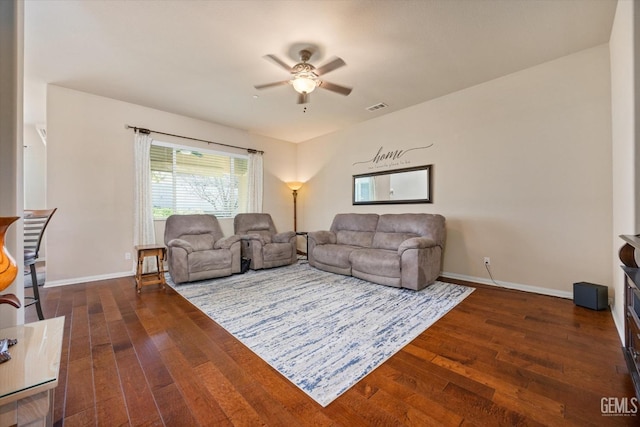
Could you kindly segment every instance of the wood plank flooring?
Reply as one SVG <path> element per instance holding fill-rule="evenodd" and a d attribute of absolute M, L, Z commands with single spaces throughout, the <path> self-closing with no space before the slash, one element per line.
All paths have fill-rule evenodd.
<path fill-rule="evenodd" d="M 164 292 L 150 285 L 137 295 L 132 277 L 41 290 L 45 317 L 66 316 L 59 387 L 55 391 L 55 425 L 76 426 L 264 426 L 397 426 L 401 425 L 422 426 L 567 426 L 640 425 L 640 416 L 602 416 L 601 398 L 634 396 L 610 311 L 598 312 L 575 306 L 568 300 L 479 285 L 475 292 L 433 326 L 324 409 L 200 311 L 171 289 Z M 35 309 L 27 308 L 27 321 L 36 321 Z"/>

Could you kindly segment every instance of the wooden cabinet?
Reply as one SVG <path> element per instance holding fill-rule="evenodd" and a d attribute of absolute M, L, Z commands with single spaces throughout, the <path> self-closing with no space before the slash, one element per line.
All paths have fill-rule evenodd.
<path fill-rule="evenodd" d="M 625 339 L 623 351 L 636 393 L 636 395 L 640 400 L 640 270 L 635 259 L 635 251 L 640 249 L 640 236 L 621 235 L 621 238 L 625 241 L 625 245 L 621 248 L 619 253 L 620 259 L 624 264 L 622 268 L 625 274 Z"/>

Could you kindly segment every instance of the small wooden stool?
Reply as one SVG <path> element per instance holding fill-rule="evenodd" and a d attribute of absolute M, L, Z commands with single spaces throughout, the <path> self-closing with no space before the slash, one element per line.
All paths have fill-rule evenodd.
<path fill-rule="evenodd" d="M 138 295 L 141 291 L 142 286 L 147 285 L 160 284 L 162 289 L 165 289 L 166 284 L 164 274 L 164 267 L 163 262 L 166 257 L 166 249 L 163 245 L 155 244 L 148 244 L 146 245 L 137 245 L 133 248 L 137 251 L 137 269 L 135 278 L 136 280 L 136 288 Z M 145 257 L 152 257 L 152 256 L 156 258 L 157 272 L 145 273 L 143 275 L 143 262 Z"/>

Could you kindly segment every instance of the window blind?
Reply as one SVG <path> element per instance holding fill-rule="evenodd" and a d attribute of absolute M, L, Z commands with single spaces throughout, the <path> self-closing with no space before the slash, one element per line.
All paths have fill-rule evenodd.
<path fill-rule="evenodd" d="M 248 189 L 248 181 L 247 172 L 248 160 L 247 156 L 228 155 L 220 153 L 198 151 L 188 147 L 173 147 L 161 145 L 152 145 L 150 151 L 152 191 L 152 199 L 155 219 L 162 219 L 174 214 L 190 214 L 201 213 L 212 214 L 220 218 L 232 218 L 238 213 L 245 212 Z"/>

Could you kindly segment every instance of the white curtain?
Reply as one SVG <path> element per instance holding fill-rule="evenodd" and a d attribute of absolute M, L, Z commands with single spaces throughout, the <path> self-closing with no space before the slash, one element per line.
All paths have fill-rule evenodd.
<path fill-rule="evenodd" d="M 155 243 L 155 235 L 153 219 L 153 211 L 151 189 L 150 160 L 150 149 L 152 141 L 151 135 L 139 133 L 136 129 L 134 138 L 135 180 L 134 222 L 134 245 L 152 244 Z M 148 257 L 144 259 L 143 270 L 144 273 L 156 270 L 156 266 L 153 257 Z"/>
<path fill-rule="evenodd" d="M 262 213 L 263 187 L 263 157 L 261 153 L 257 152 L 249 152 L 248 171 L 248 201 L 247 212 L 252 213 Z"/>

